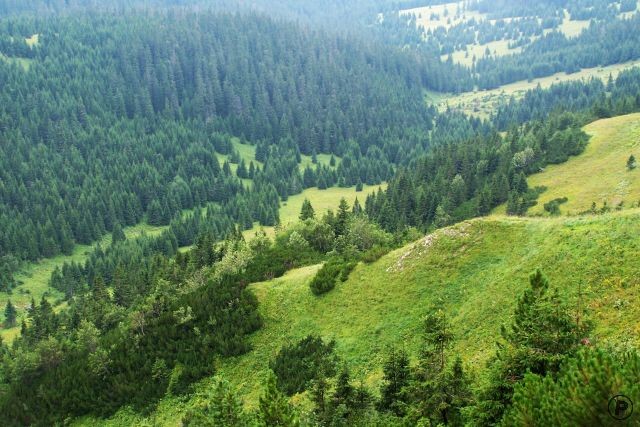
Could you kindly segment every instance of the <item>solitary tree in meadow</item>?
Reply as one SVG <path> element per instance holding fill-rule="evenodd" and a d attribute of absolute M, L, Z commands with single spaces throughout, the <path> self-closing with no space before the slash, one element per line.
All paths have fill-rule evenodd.
<path fill-rule="evenodd" d="M 302 221 L 306 220 L 307 219 L 311 219 L 315 217 L 315 213 L 313 208 L 309 200 L 305 199 L 303 203 L 299 217 Z"/>

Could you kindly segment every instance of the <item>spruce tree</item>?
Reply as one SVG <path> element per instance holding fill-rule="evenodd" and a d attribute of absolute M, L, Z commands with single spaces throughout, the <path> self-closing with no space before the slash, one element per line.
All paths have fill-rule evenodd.
<path fill-rule="evenodd" d="M 303 202 L 299 218 L 302 221 L 309 219 L 313 219 L 315 217 L 315 213 L 310 201 L 309 200 L 305 198 Z"/>
<path fill-rule="evenodd" d="M 582 339 L 587 336 L 591 325 L 587 322 L 577 322 L 566 303 L 562 301 L 557 291 L 549 292 L 549 282 L 539 269 L 529 277 L 529 287 L 519 299 L 514 314 L 513 322 L 509 328 L 503 327 L 501 332 L 502 338 L 495 356 L 490 365 L 490 383 L 481 393 L 476 412 L 477 421 L 482 424 L 497 422 L 511 402 L 515 384 L 524 377 L 526 372 L 542 375 L 557 373 L 564 359 L 576 353 Z"/>
<path fill-rule="evenodd" d="M 213 388 L 209 390 L 202 395 L 198 396 L 196 402 L 187 412 L 182 421 L 183 426 L 202 427 L 240 427 L 249 425 L 247 418 L 243 411 L 242 403 L 233 392 L 228 382 L 220 378 L 216 378 Z"/>
<path fill-rule="evenodd" d="M 297 416 L 293 408 L 288 401 L 287 397 L 279 391 L 276 385 L 276 379 L 274 374 L 270 372 L 266 381 L 264 394 L 260 397 L 259 401 L 258 418 L 261 425 L 270 427 L 274 426 L 295 427 L 299 425 Z"/>
<path fill-rule="evenodd" d="M 5 308 L 4 315 L 5 317 L 4 326 L 8 329 L 13 327 L 16 326 L 17 316 L 17 311 L 15 307 L 11 302 L 11 300 L 8 300 Z"/>
<path fill-rule="evenodd" d="M 347 231 L 347 227 L 348 221 L 350 217 L 350 208 L 345 198 L 341 198 L 336 216 L 336 219 L 334 228 L 334 232 L 336 236 L 344 235 Z"/>
<path fill-rule="evenodd" d="M 627 164 L 627 169 L 630 171 L 636 168 L 636 160 L 634 156 L 635 155 L 630 155 L 630 156 L 627 161 L 626 166 Z"/>
<path fill-rule="evenodd" d="M 380 390 L 381 398 L 377 406 L 380 411 L 385 411 L 392 412 L 399 416 L 404 415 L 408 398 L 406 394 L 406 387 L 409 383 L 410 375 L 408 354 L 403 350 L 397 350 L 393 349 L 390 354 L 383 367 L 383 383 Z"/>

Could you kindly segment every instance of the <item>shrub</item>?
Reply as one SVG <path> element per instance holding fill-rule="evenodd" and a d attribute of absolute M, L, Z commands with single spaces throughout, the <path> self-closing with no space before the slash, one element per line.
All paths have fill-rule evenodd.
<path fill-rule="evenodd" d="M 342 282 L 345 282 L 348 278 L 351 272 L 357 264 L 357 261 L 348 261 L 338 258 L 333 258 L 323 265 L 323 266 L 312 280 L 310 284 L 310 288 L 314 295 L 320 295 L 330 291 L 334 288 L 338 279 Z"/>
<path fill-rule="evenodd" d="M 368 264 L 372 263 L 376 261 L 389 252 L 389 248 L 380 246 L 374 246 L 363 254 L 361 258 L 363 262 Z"/>
<path fill-rule="evenodd" d="M 303 391 L 309 386 L 310 382 L 321 377 L 333 377 L 336 373 L 337 358 L 335 354 L 335 341 L 325 342 L 318 336 L 309 335 L 293 345 L 286 345 L 282 347 L 272 364 L 272 369 L 275 375 L 278 389 L 289 396 Z"/>

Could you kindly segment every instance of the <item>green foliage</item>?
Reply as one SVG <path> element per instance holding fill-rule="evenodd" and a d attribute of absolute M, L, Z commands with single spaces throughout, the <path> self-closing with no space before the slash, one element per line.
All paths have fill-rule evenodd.
<path fill-rule="evenodd" d="M 627 161 L 626 165 L 628 170 L 630 171 L 636 168 L 636 160 L 634 156 L 632 155 L 631 154 Z"/>
<path fill-rule="evenodd" d="M 352 261 L 350 262 L 341 258 L 333 257 L 328 260 L 318 272 L 309 284 L 309 286 L 313 294 L 317 296 L 324 294 L 332 290 L 336 285 L 338 280 L 343 282 L 347 280 L 349 274 L 354 268 L 356 263 Z"/>
<path fill-rule="evenodd" d="M 378 410 L 382 412 L 387 411 L 392 412 L 396 415 L 401 416 L 405 414 L 406 410 L 406 402 L 408 399 L 406 388 L 409 384 L 410 378 L 409 359 L 407 353 L 403 350 L 392 349 L 392 350 L 383 366 L 383 384 L 380 390 L 381 398 L 377 406 Z"/>
<path fill-rule="evenodd" d="M 476 415 L 481 424 L 497 422 L 511 403 L 514 388 L 518 381 L 522 380 L 527 372 L 540 375 L 557 373 L 563 361 L 575 354 L 579 347 L 582 339 L 586 337 L 590 329 L 590 325 L 571 313 L 566 303 L 561 300 L 557 290 L 550 292 L 548 280 L 538 269 L 529 279 L 529 287 L 519 299 L 514 314 L 513 322 L 509 329 L 503 328 L 501 341 L 489 368 L 490 384 L 482 391 Z"/>
<path fill-rule="evenodd" d="M 309 200 L 305 199 L 303 203 L 299 217 L 300 221 L 304 221 L 308 219 L 312 219 L 315 217 L 315 213 L 313 208 Z"/>
<path fill-rule="evenodd" d="M 372 397 L 368 391 L 362 385 L 354 386 L 351 381 L 349 370 L 345 368 L 339 374 L 332 392 L 330 390 L 330 385 L 323 376 L 313 382 L 313 386 L 311 391 L 314 408 L 315 421 L 321 425 L 341 426 L 346 425 L 365 425 L 373 420 L 379 419 L 378 415 L 373 415 L 371 409 Z"/>
<path fill-rule="evenodd" d="M 213 386 L 196 396 L 195 401 L 189 408 L 182 419 L 182 426 L 205 427 L 240 427 L 250 425 L 248 418 L 243 409 L 242 404 L 232 390 L 228 383 L 223 378 L 215 378 Z"/>
<path fill-rule="evenodd" d="M 318 336 L 309 335 L 295 344 L 282 347 L 271 366 L 277 380 L 278 389 L 289 396 L 306 390 L 312 381 L 334 376 L 336 371 L 335 341 L 326 343 Z"/>
<path fill-rule="evenodd" d="M 250 349 L 244 338 L 262 326 L 255 297 L 240 284 L 243 271 L 236 272 L 201 278 L 202 282 L 175 292 L 183 283 L 157 279 L 149 293 L 126 313 L 113 301 L 101 278 L 95 278 L 91 297 L 82 296 L 74 300 L 69 313 L 55 314 L 47 300 L 43 299 L 29 311 L 29 325 L 23 325 L 22 335 L 11 355 L 11 360 L 22 360 L 21 366 L 2 366 L 10 374 L 7 392 L 1 402 L 3 416 L 19 420 L 53 421 L 69 414 L 77 416 L 89 413 L 106 416 L 126 403 L 141 409 L 165 395 L 179 395 L 189 391 L 193 382 L 213 372 L 215 358 L 243 354 Z M 36 398 L 24 384 L 27 378 L 33 386 L 45 391 L 37 399 L 48 398 L 51 405 L 32 405 L 30 400 Z M 172 272 L 173 264 L 155 264 L 159 274 Z M 90 393 L 75 395 L 73 390 L 94 390 Z M 14 405 L 18 400 L 26 405 Z"/>
<path fill-rule="evenodd" d="M 271 372 L 267 378 L 264 395 L 260 397 L 258 414 L 259 425 L 267 427 L 274 427 L 278 426 L 287 427 L 295 427 L 299 425 L 298 416 L 294 409 L 288 401 L 286 396 L 279 390 L 276 384 L 276 376 Z"/>
<path fill-rule="evenodd" d="M 555 216 L 560 215 L 560 205 L 567 202 L 568 198 L 564 197 L 562 198 L 558 198 L 554 199 L 551 201 L 544 204 L 544 210 L 550 214 L 551 215 Z"/>
<path fill-rule="evenodd" d="M 464 425 L 462 412 L 471 402 L 471 393 L 467 376 L 464 371 L 460 357 L 456 357 L 454 363 L 448 366 L 448 351 L 454 339 L 450 325 L 443 310 L 433 310 L 423 320 L 423 339 L 417 366 L 411 369 L 411 377 L 408 384 L 403 391 L 405 419 L 413 424 L 429 423 L 429 425 Z"/>
<path fill-rule="evenodd" d="M 615 412 L 615 403 L 610 403 L 613 397 L 621 394 L 630 398 L 634 405 L 640 400 L 640 387 L 636 380 L 640 374 L 640 357 L 636 351 L 621 353 L 615 351 L 596 348 L 584 348 L 574 357 L 565 362 L 557 375 L 542 375 L 531 373 L 526 374 L 524 378 L 515 388 L 512 407 L 505 416 L 504 425 L 538 425 L 542 419 L 547 426 L 582 425 L 596 425 L 609 426 L 620 425 L 621 421 L 614 419 L 610 414 Z M 621 423 L 637 424 L 637 415 L 633 413 L 631 418 Z"/>
<path fill-rule="evenodd" d="M 367 197 L 365 208 L 368 217 L 388 231 L 399 231 L 411 226 L 423 228 L 447 226 L 454 222 L 489 213 L 492 208 L 507 201 L 506 212 L 512 215 L 523 215 L 534 205 L 543 188 L 528 188 L 526 175 L 534 173 L 551 163 L 564 162 L 571 156 L 581 153 L 587 145 L 588 137 L 580 128 L 585 122 L 585 116 L 580 114 L 563 113 L 550 115 L 543 121 L 531 122 L 519 127 L 511 127 L 503 137 L 487 129 L 460 126 L 458 132 L 473 143 L 452 144 L 432 150 L 422 158 L 409 170 L 401 170 L 389 184 L 387 190 Z M 630 81 L 620 83 L 620 87 L 628 88 L 633 92 L 640 74 L 625 77 Z M 625 99 L 625 92 L 620 90 L 619 99 Z M 436 128 L 434 137 L 439 138 Z"/>
<path fill-rule="evenodd" d="M 8 300 L 4 311 L 4 327 L 7 328 L 11 328 L 15 326 L 16 325 L 17 317 L 17 311 L 15 307 L 11 302 L 12 301 Z"/>
<path fill-rule="evenodd" d="M 121 241 L 127 240 L 121 225 L 118 223 L 116 223 L 113 228 L 112 233 L 112 237 L 111 241 L 113 245 Z"/>

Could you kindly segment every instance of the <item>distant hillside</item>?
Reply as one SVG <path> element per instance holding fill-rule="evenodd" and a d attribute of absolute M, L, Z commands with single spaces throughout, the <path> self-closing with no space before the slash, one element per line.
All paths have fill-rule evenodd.
<path fill-rule="evenodd" d="M 542 172 L 528 178 L 529 187 L 544 186 L 548 188 L 538 199 L 538 204 L 529 210 L 530 215 L 544 213 L 544 204 L 557 198 L 567 197 L 567 202 L 560 205 L 560 209 L 563 214 L 575 214 L 591 209 L 592 203 L 596 203 L 597 209 L 601 209 L 605 201 L 612 210 L 623 201 L 625 209 L 640 204 L 640 169 L 629 170 L 626 164 L 631 155 L 640 159 L 640 114 L 636 113 L 597 121 L 587 125 L 584 129 L 592 138 L 583 153 L 562 164 L 549 166 Z"/>
<path fill-rule="evenodd" d="M 579 289 L 583 293 L 584 303 L 596 325 L 591 341 L 603 343 L 609 340 L 624 341 L 637 344 L 640 340 L 639 266 L 636 259 L 640 244 L 632 237 L 640 234 L 640 209 L 578 218 L 516 218 L 494 217 L 469 221 L 439 231 L 391 253 L 370 265 L 359 265 L 344 284 L 322 297 L 313 297 L 307 285 L 320 266 L 313 266 L 291 271 L 282 278 L 249 286 L 259 298 L 265 326 L 250 338 L 254 351 L 223 363 L 218 372 L 239 389 L 249 406 L 255 406 L 270 362 L 283 344 L 293 342 L 313 332 L 336 340 L 338 354 L 352 369 L 355 377 L 376 390 L 381 376 L 381 365 L 391 345 L 415 351 L 422 317 L 433 303 L 444 308 L 452 321 L 456 339 L 454 350 L 460 353 L 467 365 L 478 373 L 494 350 L 501 324 L 508 322 L 518 297 L 527 285 L 527 276 L 539 266 L 569 302 L 577 307 Z M 172 398 L 160 403 L 158 410 L 149 420 L 160 425 L 178 425 L 185 402 Z M 124 409 L 108 424 L 119 425 L 138 424 L 143 420 Z M 305 397 L 293 399 L 304 406 Z M 88 425 L 95 425 L 95 420 L 83 420 Z M 204 380 L 199 387 L 206 387 L 209 380 Z"/>

